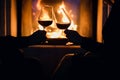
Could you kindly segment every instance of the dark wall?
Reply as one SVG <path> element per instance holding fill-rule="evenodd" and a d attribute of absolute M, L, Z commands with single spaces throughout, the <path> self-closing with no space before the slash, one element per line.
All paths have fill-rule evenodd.
<path fill-rule="evenodd" d="M 6 0 L 5 5 L 6 7 L 5 11 L 6 9 L 6 34 L 9 35 L 11 34 L 11 27 L 10 29 L 11 25 L 11 20 L 10 22 L 11 18 L 11 0 Z"/>
<path fill-rule="evenodd" d="M 4 3 L 5 1 L 4 0 L 0 0 L 0 36 L 4 36 L 5 34 L 5 27 L 4 29 L 5 22 L 4 15 L 5 17 L 4 10 Z"/>
<path fill-rule="evenodd" d="M 22 19 L 22 0 L 17 0 L 17 36 L 21 36 L 21 25 L 22 21 L 21 23 Z"/>
<path fill-rule="evenodd" d="M 92 3 L 93 1 L 92 5 L 93 3 L 92 8 L 93 8 L 92 13 L 92 15 L 93 19 L 92 17 L 93 23 L 92 21 L 93 27 L 93 34 L 92 32 L 93 38 L 96 42 L 97 40 L 97 14 L 98 4 L 98 0 L 93 0 Z"/>
<path fill-rule="evenodd" d="M 11 4 L 11 0 L 0 0 L 0 36 L 3 36 L 11 34 L 10 33 L 10 14 L 11 16 L 10 12 L 11 14 L 10 10 L 11 6 L 10 8 Z"/>

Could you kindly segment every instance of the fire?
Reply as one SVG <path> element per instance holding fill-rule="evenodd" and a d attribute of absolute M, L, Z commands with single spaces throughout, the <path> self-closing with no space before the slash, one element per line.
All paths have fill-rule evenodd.
<path fill-rule="evenodd" d="M 40 4 L 41 0 L 38 0 L 36 6 L 39 11 L 41 8 Z"/>
<path fill-rule="evenodd" d="M 68 12 L 65 7 L 64 0 L 60 6 L 59 6 L 57 10 L 58 10 L 58 13 L 63 13 L 63 16 L 61 16 L 62 18 L 62 22 L 69 23 L 71 23 L 69 27 L 68 28 L 68 29 L 73 30 L 77 31 L 75 30 L 77 30 L 77 26 L 72 19 L 73 17 L 74 19 L 74 15 L 72 14 L 72 10 L 68 10 Z M 57 28 L 55 21 L 54 19 L 53 22 L 50 26 L 49 26 L 45 28 L 45 29 L 47 32 L 46 36 L 48 37 L 46 38 L 66 38 L 65 34 L 62 30 Z M 36 7 L 39 12 L 40 10 L 42 5 L 41 2 L 40 4 L 41 0 L 38 0 L 36 6 L 38 7 Z M 39 29 L 42 30 L 44 29 L 40 24 L 37 24 Z M 66 15 L 66 13 L 68 18 L 69 16 L 69 19 L 65 17 Z M 46 16 L 44 18 L 48 17 L 47 16 L 47 15 L 45 12 Z"/>

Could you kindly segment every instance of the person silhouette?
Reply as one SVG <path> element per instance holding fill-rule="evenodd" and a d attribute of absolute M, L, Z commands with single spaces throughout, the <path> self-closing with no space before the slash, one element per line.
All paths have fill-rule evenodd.
<path fill-rule="evenodd" d="M 32 34 L 33 35 L 28 36 L 16 37 L 8 35 L 6 36 L 1 36 L 0 39 L 0 47 L 1 53 L 0 54 L 1 64 L 3 61 L 3 64 L 8 64 L 11 63 L 9 64 L 13 63 L 15 64 L 16 63 L 17 64 L 22 61 L 23 58 L 24 60 L 24 56 L 20 50 L 22 48 L 26 47 L 30 45 L 40 44 L 44 42 L 46 39 L 46 31 L 41 30 L 37 30 L 37 31 Z"/>
<path fill-rule="evenodd" d="M 66 80 L 89 80 L 87 79 L 94 80 L 102 80 L 116 78 L 117 80 L 118 76 L 117 78 L 118 73 L 117 72 L 119 68 L 118 67 L 119 64 L 118 64 L 120 60 L 119 59 L 119 49 L 118 47 L 120 43 L 119 35 L 119 31 L 120 21 L 119 23 L 120 17 L 120 0 L 115 0 L 108 18 L 107 19 L 103 27 L 102 33 L 103 37 L 103 43 L 96 42 L 96 41 L 86 37 L 81 36 L 77 31 L 69 30 L 65 30 L 66 37 L 72 42 L 75 44 L 79 44 L 83 49 L 90 51 L 89 55 L 81 56 L 80 52 L 79 54 L 72 57 L 72 63 L 69 70 L 65 73 L 61 75 L 59 69 L 57 74 L 56 72 L 55 79 L 56 80 L 61 80 L 59 79 Z M 59 77 L 61 76 L 62 78 Z M 64 75 L 64 79 L 63 77 Z"/>
<path fill-rule="evenodd" d="M 81 47 L 94 53 L 98 53 L 103 57 L 107 58 L 111 58 L 109 59 L 110 61 L 112 57 L 113 59 L 114 57 L 113 61 L 114 60 L 118 61 L 116 59 L 119 59 L 117 58 L 119 54 L 118 55 L 118 50 L 119 50 L 117 46 L 118 44 L 119 46 L 120 41 L 118 37 L 119 37 L 119 29 L 118 29 L 120 25 L 119 21 L 120 17 L 120 0 L 115 0 L 115 2 L 112 7 L 111 11 L 108 18 L 107 19 L 103 27 L 102 36 L 103 34 L 103 43 L 100 43 L 93 40 L 89 38 L 83 37 L 76 32 L 77 31 L 69 30 L 65 30 L 65 33 L 68 39 L 75 44 L 77 44 L 81 45 Z M 97 55 L 99 54 L 95 54 Z"/>
<path fill-rule="evenodd" d="M 17 59 L 12 61 L 17 61 L 15 60 L 20 59 L 21 56 L 21 59 L 23 55 L 22 55 L 20 50 L 19 49 L 26 47 L 30 45 L 40 44 L 46 40 L 46 32 L 45 31 L 37 30 L 37 31 L 32 34 L 33 35 L 28 36 L 16 37 L 8 35 L 6 36 L 1 36 L 0 39 L 0 48 L 1 52 L 0 55 L 0 59 L 4 62 L 5 60 L 5 64 L 7 60 L 8 61 L 10 62 L 10 60 L 15 59 Z M 19 56 L 19 58 L 15 58 L 18 57 Z"/>

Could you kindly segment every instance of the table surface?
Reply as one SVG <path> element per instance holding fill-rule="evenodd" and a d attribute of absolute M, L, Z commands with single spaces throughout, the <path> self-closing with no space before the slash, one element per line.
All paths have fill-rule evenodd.
<path fill-rule="evenodd" d="M 80 45 L 32 45 L 27 47 L 32 48 L 69 48 L 76 49 L 81 48 Z"/>

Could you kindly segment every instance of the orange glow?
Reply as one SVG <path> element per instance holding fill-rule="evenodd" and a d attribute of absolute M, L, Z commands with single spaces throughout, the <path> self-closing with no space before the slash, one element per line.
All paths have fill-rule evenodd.
<path fill-rule="evenodd" d="M 16 0 L 11 0 L 11 35 L 16 37 L 17 35 L 17 18 L 16 11 L 17 13 L 16 8 Z"/>
<path fill-rule="evenodd" d="M 21 28 L 21 32 L 22 30 L 21 35 L 24 36 L 28 36 L 33 33 L 32 22 L 32 13 L 31 15 L 32 11 L 32 0 L 23 0 L 22 3 L 23 3 L 22 6 L 22 18 L 21 25 L 22 23 Z"/>
<path fill-rule="evenodd" d="M 103 11 L 102 13 L 103 9 L 102 10 L 103 5 L 103 0 L 98 0 L 98 10 L 97 23 L 97 40 L 98 42 L 102 42 L 102 17 L 103 13 L 102 15 Z"/>
<path fill-rule="evenodd" d="M 80 27 L 78 29 L 79 34 L 80 34 L 85 37 L 92 37 L 93 36 L 92 32 L 93 26 L 92 22 L 93 24 L 92 20 L 93 22 L 92 17 L 92 0 L 81 0 L 80 5 L 80 13 L 79 18 L 80 20 L 79 25 Z"/>
<path fill-rule="evenodd" d="M 37 3 L 37 5 L 36 6 L 39 11 L 41 8 L 40 4 L 41 0 L 38 0 Z"/>
<path fill-rule="evenodd" d="M 43 26 L 39 25 L 38 26 L 40 30 L 44 30 Z"/>

